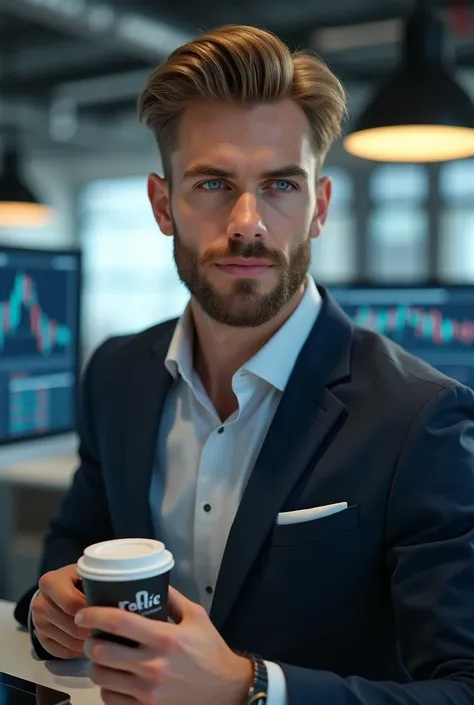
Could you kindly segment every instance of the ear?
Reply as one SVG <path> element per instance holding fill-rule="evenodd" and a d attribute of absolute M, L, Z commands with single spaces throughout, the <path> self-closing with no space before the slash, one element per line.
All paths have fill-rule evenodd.
<path fill-rule="evenodd" d="M 167 181 L 163 178 L 155 174 L 150 174 L 147 183 L 148 196 L 150 201 L 155 219 L 162 233 L 166 235 L 173 235 L 173 223 L 171 213 L 169 186 Z"/>
<path fill-rule="evenodd" d="M 316 197 L 316 209 L 311 226 L 311 237 L 315 239 L 320 235 L 327 219 L 332 190 L 332 183 L 329 177 L 323 177 L 318 180 L 316 188 L 317 192 Z"/>

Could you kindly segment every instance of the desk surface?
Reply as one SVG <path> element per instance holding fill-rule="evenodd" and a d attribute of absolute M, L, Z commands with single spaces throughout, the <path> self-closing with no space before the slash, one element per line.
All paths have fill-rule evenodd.
<path fill-rule="evenodd" d="M 74 474 L 79 465 L 78 456 L 71 454 L 13 462 L 1 468 L 0 473 L 0 484 L 7 484 L 15 486 L 26 486 L 32 488 L 40 488 L 59 491 L 66 491 L 72 483 Z"/>
<path fill-rule="evenodd" d="M 4 446 L 0 447 L 0 485 L 7 486 L 24 486 L 63 491 L 67 490 L 71 483 L 75 471 L 79 465 L 77 453 L 78 441 L 74 433 L 63 437 L 44 439 Z"/>
<path fill-rule="evenodd" d="M 48 663 L 36 660 L 32 653 L 29 636 L 26 632 L 20 630 L 13 617 L 14 604 L 0 601 L 0 670 L 12 675 L 26 679 L 70 694 L 72 705 L 103 705 L 99 690 L 87 677 L 88 662 L 85 660 L 56 662 L 52 661 Z"/>

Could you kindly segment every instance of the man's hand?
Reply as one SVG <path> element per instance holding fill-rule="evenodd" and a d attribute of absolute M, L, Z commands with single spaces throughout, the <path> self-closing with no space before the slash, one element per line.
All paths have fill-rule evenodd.
<path fill-rule="evenodd" d="M 249 660 L 234 653 L 217 632 L 204 609 L 190 601 L 174 589 L 169 590 L 170 615 L 176 624 L 152 620 L 142 616 L 112 608 L 88 607 L 76 616 L 76 623 L 85 629 L 97 629 L 139 642 L 139 648 L 131 648 L 95 639 L 87 640 L 84 651 L 92 661 L 90 677 L 101 689 L 102 699 L 106 705 L 230 705 L 242 705 L 252 683 L 253 669 Z"/>
<path fill-rule="evenodd" d="M 85 641 L 90 635 L 89 631 L 78 627 L 74 622 L 74 618 L 77 612 L 85 607 L 86 603 L 85 595 L 77 589 L 76 584 L 80 579 L 75 564 L 64 567 L 58 570 L 49 572 L 42 576 L 39 582 L 39 593 L 32 603 L 32 619 L 38 639 L 45 650 L 53 656 L 63 659 L 75 659 L 84 657 L 83 648 Z"/>

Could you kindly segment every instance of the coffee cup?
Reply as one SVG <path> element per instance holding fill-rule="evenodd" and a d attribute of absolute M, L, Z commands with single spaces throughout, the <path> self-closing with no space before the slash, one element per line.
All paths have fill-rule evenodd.
<path fill-rule="evenodd" d="M 173 555 L 167 550 L 162 542 L 151 539 L 130 538 L 113 540 L 94 544 L 86 548 L 77 565 L 77 569 L 82 581 L 87 604 L 91 606 L 113 607 L 160 621 L 168 621 L 168 593 L 170 572 L 174 565 Z M 130 646 L 137 646 L 136 642 L 100 631 L 94 630 L 92 636 Z"/>

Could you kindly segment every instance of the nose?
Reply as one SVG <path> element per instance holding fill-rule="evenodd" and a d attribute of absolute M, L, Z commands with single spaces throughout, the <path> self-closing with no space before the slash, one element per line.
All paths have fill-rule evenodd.
<path fill-rule="evenodd" d="M 229 238 L 241 240 L 252 240 L 265 238 L 266 230 L 257 207 L 257 198 L 251 193 L 245 193 L 240 196 L 233 209 L 229 220 L 228 233 Z"/>

